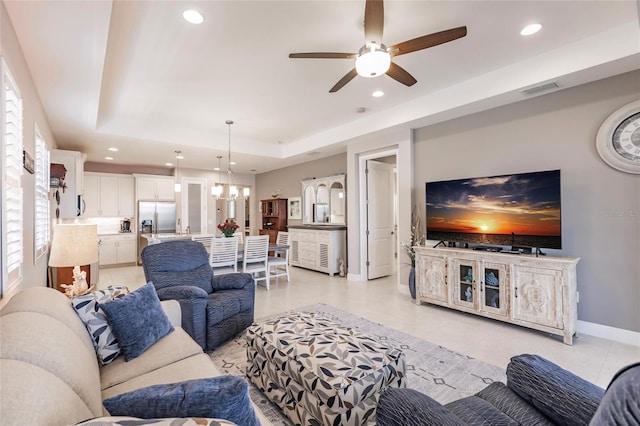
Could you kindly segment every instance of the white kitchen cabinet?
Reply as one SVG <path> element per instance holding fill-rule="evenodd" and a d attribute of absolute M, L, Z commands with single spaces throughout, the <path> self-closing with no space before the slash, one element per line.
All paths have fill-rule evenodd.
<path fill-rule="evenodd" d="M 99 265 L 102 266 L 128 264 L 134 264 L 136 261 L 136 239 L 135 235 L 104 235 L 99 237 L 100 241 L 99 250 Z"/>
<path fill-rule="evenodd" d="M 139 201 L 151 200 L 166 201 L 174 201 L 175 199 L 174 185 L 175 181 L 173 177 L 146 175 L 134 174 L 136 192 L 135 199 Z"/>
<path fill-rule="evenodd" d="M 319 271 L 327 273 L 332 276 L 340 271 L 340 261 L 346 262 L 346 227 L 342 226 L 319 226 L 315 227 L 307 226 L 301 226 L 299 227 L 289 226 L 290 252 L 289 256 L 291 265 Z"/>
<path fill-rule="evenodd" d="M 84 216 L 89 217 L 132 217 L 135 215 L 134 184 L 133 176 L 86 172 L 84 180 L 85 182 L 85 211 Z"/>
<path fill-rule="evenodd" d="M 431 303 L 562 336 L 565 343 L 571 345 L 577 322 L 577 283 L 576 268 L 579 258 L 552 257 L 536 257 L 532 255 L 482 252 L 465 249 L 416 247 L 416 277 L 417 289 L 416 304 Z"/>
<path fill-rule="evenodd" d="M 127 217 L 135 217 L 135 184 L 132 176 L 127 176 L 125 177 L 118 177 L 117 184 L 118 191 L 117 196 L 117 201 L 119 213 L 118 216 Z"/>

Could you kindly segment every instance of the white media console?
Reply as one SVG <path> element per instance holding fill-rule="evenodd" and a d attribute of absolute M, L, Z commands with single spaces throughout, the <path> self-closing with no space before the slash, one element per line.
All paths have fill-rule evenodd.
<path fill-rule="evenodd" d="M 577 323 L 577 299 L 576 268 L 579 258 L 558 257 L 478 251 L 468 249 L 416 247 L 416 304 L 430 303 L 562 336 L 565 344 L 572 345 Z"/>

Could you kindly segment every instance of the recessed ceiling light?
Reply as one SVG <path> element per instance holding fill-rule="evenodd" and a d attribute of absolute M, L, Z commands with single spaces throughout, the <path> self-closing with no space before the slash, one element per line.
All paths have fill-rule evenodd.
<path fill-rule="evenodd" d="M 188 22 L 194 24 L 201 24 L 204 20 L 204 18 L 202 14 L 194 10 L 191 9 L 183 11 L 183 15 L 184 19 Z"/>
<path fill-rule="evenodd" d="M 374 97 L 380 97 L 384 96 L 384 92 L 380 90 L 377 90 L 372 93 L 373 98 Z"/>
<path fill-rule="evenodd" d="M 221 169 L 218 167 L 214 167 L 213 171 L 214 169 L 214 171 L 218 171 Z"/>
<path fill-rule="evenodd" d="M 173 166 L 173 163 L 169 162 L 165 163 L 166 166 Z"/>
<path fill-rule="evenodd" d="M 184 159 L 184 156 L 181 155 L 177 155 L 176 158 L 179 159 Z"/>
<path fill-rule="evenodd" d="M 232 161 L 231 160 L 230 165 L 236 165 L 236 162 Z"/>
<path fill-rule="evenodd" d="M 528 25 L 521 30 L 520 34 L 524 36 L 526 36 L 534 34 L 538 32 L 542 27 L 542 25 L 537 23 L 532 24 Z"/>
<path fill-rule="evenodd" d="M 108 161 L 114 160 L 114 158 L 109 156 L 105 157 L 105 160 L 110 160 Z"/>
<path fill-rule="evenodd" d="M 118 152 L 118 148 L 113 147 L 109 147 L 111 148 L 108 148 L 108 151 L 114 152 Z"/>

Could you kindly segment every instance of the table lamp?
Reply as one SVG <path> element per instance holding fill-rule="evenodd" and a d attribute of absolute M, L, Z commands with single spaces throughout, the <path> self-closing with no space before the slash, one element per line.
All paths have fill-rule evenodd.
<path fill-rule="evenodd" d="M 86 272 L 80 270 L 80 266 L 90 264 L 98 261 L 98 246 L 97 225 L 81 224 L 56 224 L 54 227 L 52 244 L 49 262 L 49 267 L 69 267 L 73 266 L 73 284 L 61 284 L 61 288 L 65 289 L 65 293 L 69 298 L 85 293 L 89 291 L 89 286 L 86 280 Z"/>

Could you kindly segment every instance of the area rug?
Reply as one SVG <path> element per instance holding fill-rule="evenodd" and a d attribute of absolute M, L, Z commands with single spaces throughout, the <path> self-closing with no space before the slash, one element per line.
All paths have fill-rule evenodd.
<path fill-rule="evenodd" d="M 506 382 L 505 370 L 399 331 L 384 326 L 326 304 L 317 304 L 294 310 L 321 313 L 335 322 L 365 332 L 402 350 L 406 357 L 407 387 L 423 392 L 439 402 L 444 404 L 476 393 L 495 381 Z M 246 345 L 243 333 L 210 354 L 211 359 L 218 368 L 226 374 L 245 376 L 246 360 Z M 250 397 L 274 425 L 292 425 L 275 404 L 271 403 L 251 382 Z"/>

